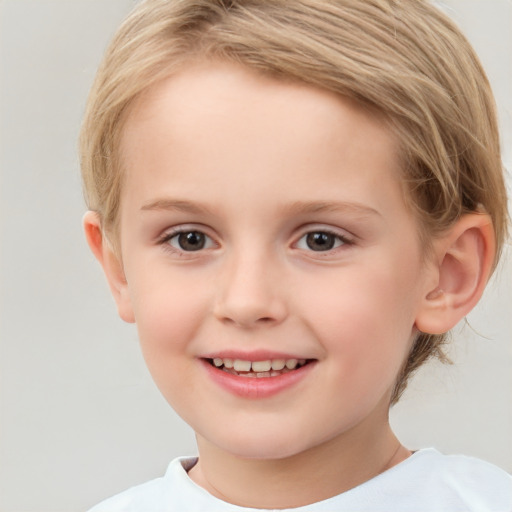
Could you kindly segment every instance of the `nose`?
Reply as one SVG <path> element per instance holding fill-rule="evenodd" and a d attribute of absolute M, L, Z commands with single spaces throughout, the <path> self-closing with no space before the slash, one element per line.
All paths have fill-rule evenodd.
<path fill-rule="evenodd" d="M 214 312 L 217 319 L 227 324 L 232 324 L 247 329 L 280 324 L 288 316 L 282 269 L 267 257 L 255 254 L 234 256 L 229 259 L 219 275 Z"/>

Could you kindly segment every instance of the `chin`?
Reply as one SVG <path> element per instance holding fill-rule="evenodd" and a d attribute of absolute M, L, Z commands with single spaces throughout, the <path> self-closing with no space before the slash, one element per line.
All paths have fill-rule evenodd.
<path fill-rule="evenodd" d="M 304 439 L 294 439 L 288 432 L 281 435 L 271 432 L 263 434 L 254 434 L 250 436 L 232 436 L 228 439 L 217 440 L 212 440 L 219 448 L 237 457 L 256 460 L 272 460 L 285 459 L 294 456 L 307 450 L 311 446 L 308 446 Z"/>

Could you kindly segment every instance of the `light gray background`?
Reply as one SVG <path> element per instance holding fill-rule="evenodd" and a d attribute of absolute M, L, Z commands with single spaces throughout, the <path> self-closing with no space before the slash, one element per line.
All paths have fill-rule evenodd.
<path fill-rule="evenodd" d="M 172 457 L 196 451 L 192 433 L 171 410 L 150 380 L 138 349 L 135 329 L 119 321 L 99 267 L 88 252 L 81 230 L 81 218 L 84 211 L 76 152 L 76 141 L 86 95 L 101 54 L 117 25 L 134 3 L 130 0 L 0 0 L 0 107 L 1 111 L 0 142 L 0 512 L 69 512 L 83 510 L 103 498 L 136 483 L 161 475 Z M 448 453 L 462 452 L 482 457 L 512 471 L 512 291 L 512 259 L 509 247 L 500 271 L 477 310 L 469 318 L 472 327 L 457 328 L 452 353 L 456 365 L 447 368 L 435 363 L 421 371 L 392 415 L 397 432 L 410 448 L 434 445 Z M 498 98 L 506 167 L 511 169 L 512 115 L 510 88 L 512 81 L 512 2 L 508 0 L 449 0 L 442 2 L 466 32 L 484 61 Z"/>

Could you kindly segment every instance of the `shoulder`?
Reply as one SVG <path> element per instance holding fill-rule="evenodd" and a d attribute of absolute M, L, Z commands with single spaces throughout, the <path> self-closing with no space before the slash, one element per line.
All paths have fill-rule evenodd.
<path fill-rule="evenodd" d="M 158 504 L 162 501 L 161 497 L 163 490 L 163 478 L 158 478 L 142 484 L 132 487 L 122 492 L 103 501 L 92 508 L 88 512 L 134 512 L 144 510 L 158 510 Z"/>
<path fill-rule="evenodd" d="M 399 486 L 404 486 L 415 492 L 429 506 L 446 508 L 431 508 L 437 510 L 499 512 L 512 511 L 512 476 L 503 470 L 494 465 L 476 458 L 460 455 L 444 455 L 434 449 L 426 449 L 418 452 L 408 459 L 405 464 L 399 466 L 395 472 L 390 471 L 389 476 L 401 481 Z"/>
<path fill-rule="evenodd" d="M 417 453 L 417 466 L 424 470 L 429 469 L 430 475 L 434 469 L 436 477 L 442 479 L 454 487 L 465 485 L 469 485 L 474 488 L 482 487 L 485 489 L 489 489 L 501 486 L 510 490 L 512 483 L 512 476 L 500 468 L 490 463 L 477 458 L 463 455 L 445 455 L 434 449 L 425 449 Z"/>
<path fill-rule="evenodd" d="M 180 490 L 181 486 L 179 480 L 187 475 L 185 468 L 193 467 L 196 458 L 178 458 L 171 462 L 164 476 L 130 488 L 103 501 L 92 508 L 88 512 L 139 512 L 143 511 L 160 512 L 166 512 L 172 509 L 173 504 L 180 500 Z"/>
<path fill-rule="evenodd" d="M 433 448 L 418 451 L 406 460 L 355 488 L 319 504 L 317 509 L 312 506 L 311 510 L 349 510 L 353 512 L 413 512 L 512 512 L 512 478 L 508 473 L 493 465 L 475 458 L 456 455 L 444 455 Z"/>

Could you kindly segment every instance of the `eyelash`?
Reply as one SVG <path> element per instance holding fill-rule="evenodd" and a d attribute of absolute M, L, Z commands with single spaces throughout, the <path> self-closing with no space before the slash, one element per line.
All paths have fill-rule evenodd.
<path fill-rule="evenodd" d="M 295 244 L 297 246 L 304 239 L 306 245 L 309 242 L 308 237 L 315 235 L 326 235 L 333 238 L 335 240 L 333 242 L 335 245 L 324 250 L 315 251 L 309 247 L 298 247 L 300 249 L 308 250 L 315 253 L 331 253 L 339 249 L 344 246 L 349 246 L 354 244 L 353 240 L 345 235 L 339 233 L 335 231 L 323 228 L 317 229 L 312 229 L 303 234 Z"/>
<path fill-rule="evenodd" d="M 212 238 L 205 233 L 201 229 L 187 228 L 178 228 L 166 233 L 156 241 L 157 243 L 162 246 L 165 250 L 182 255 L 183 254 L 193 254 L 196 252 L 200 252 L 205 249 L 208 249 L 215 245 L 215 243 Z M 195 250 L 190 250 L 188 251 L 182 248 L 173 246 L 170 242 L 174 239 L 182 235 L 186 235 L 188 234 L 195 234 L 203 236 L 205 239 L 205 243 L 207 247 L 203 246 Z"/>
<path fill-rule="evenodd" d="M 182 255 L 198 253 L 205 249 L 209 249 L 217 245 L 214 240 L 200 229 L 188 228 L 178 228 L 166 233 L 156 241 L 158 244 L 163 246 L 165 250 Z M 311 229 L 303 234 L 294 244 L 295 248 L 314 253 L 324 253 L 329 254 L 344 246 L 350 246 L 354 244 L 353 239 L 332 230 L 319 228 L 320 229 Z M 195 234 L 204 237 L 204 245 L 194 250 L 187 250 L 181 247 L 175 247 L 170 243 L 173 239 L 177 239 L 182 235 L 190 235 Z M 307 238 L 315 235 L 325 235 L 332 237 L 334 245 L 323 250 L 315 251 L 310 246 L 304 247 L 298 246 L 303 239 L 305 244 L 312 241 Z"/>

